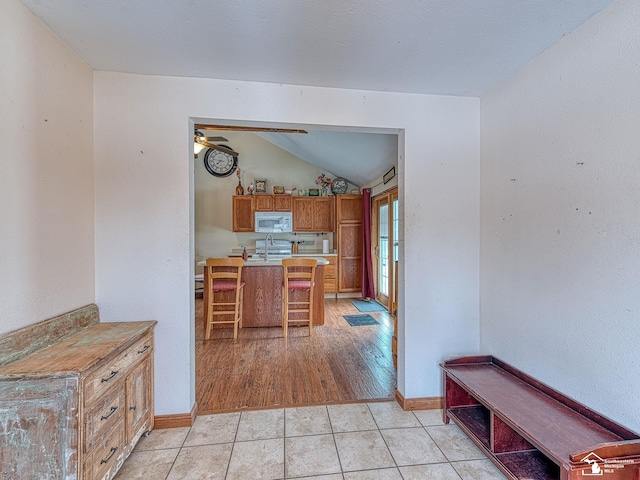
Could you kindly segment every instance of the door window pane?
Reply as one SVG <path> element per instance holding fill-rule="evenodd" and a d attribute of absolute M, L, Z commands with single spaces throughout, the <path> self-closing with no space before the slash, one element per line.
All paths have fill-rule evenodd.
<path fill-rule="evenodd" d="M 388 205 L 380 205 L 379 212 L 379 262 L 378 268 L 379 274 L 379 293 L 386 296 L 389 295 L 389 242 L 389 210 Z"/>

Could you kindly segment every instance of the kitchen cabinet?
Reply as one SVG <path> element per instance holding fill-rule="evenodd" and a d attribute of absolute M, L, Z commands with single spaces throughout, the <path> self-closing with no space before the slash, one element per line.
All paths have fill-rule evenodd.
<path fill-rule="evenodd" d="M 255 211 L 274 211 L 274 200 L 273 195 L 265 194 L 261 194 L 259 195 L 255 195 L 254 205 Z"/>
<path fill-rule="evenodd" d="M 362 224 L 342 224 L 338 226 L 337 238 L 338 236 L 338 288 L 339 292 L 357 292 L 361 290 L 362 272 Z"/>
<path fill-rule="evenodd" d="M 255 199 L 254 203 L 255 211 L 285 211 L 290 212 L 292 209 L 292 195 L 276 194 L 271 195 L 267 194 L 262 194 L 254 197 Z"/>
<path fill-rule="evenodd" d="M 324 266 L 324 292 L 337 294 L 338 290 L 337 279 L 337 256 L 326 256 L 325 259 L 330 263 Z"/>
<path fill-rule="evenodd" d="M 273 196 L 273 207 L 274 211 L 284 211 L 288 212 L 292 211 L 292 195 L 277 194 Z"/>
<path fill-rule="evenodd" d="M 57 339 L 49 338 L 43 346 L 0 366 L 0 425 L 5 425 L 7 435 L 0 435 L 0 449 L 3 459 L 0 465 L 0 478 L 52 478 L 70 480 L 111 479 L 131 452 L 141 435 L 153 428 L 153 329 L 155 321 L 139 322 L 98 323 L 79 325 L 75 332 Z M 24 339 L 45 337 L 69 324 L 69 314 L 98 308 L 92 305 L 61 317 L 60 323 L 25 327 Z M 19 331 L 9 334 L 23 344 Z M 97 315 L 79 313 L 84 318 Z"/>
<path fill-rule="evenodd" d="M 254 232 L 254 213 L 257 211 L 292 211 L 292 196 L 281 194 L 276 195 L 262 194 L 260 195 L 234 196 L 232 204 L 232 228 L 234 232 Z"/>
<path fill-rule="evenodd" d="M 358 194 L 345 194 L 336 196 L 336 216 L 338 224 L 362 224 L 362 196 Z"/>
<path fill-rule="evenodd" d="M 233 196 L 232 203 L 232 228 L 234 232 L 254 232 L 254 198 L 259 198 L 256 196 Z"/>
<path fill-rule="evenodd" d="M 293 231 L 296 232 L 313 231 L 313 198 L 309 197 L 295 197 L 293 200 Z"/>
<path fill-rule="evenodd" d="M 333 232 L 335 227 L 334 201 L 334 197 L 293 197 L 293 204 L 292 208 L 293 214 L 293 232 Z"/>
<path fill-rule="evenodd" d="M 336 241 L 338 257 L 337 261 L 338 271 L 338 292 L 343 293 L 360 291 L 362 282 L 362 250 L 363 238 L 362 215 L 362 195 L 347 194 L 349 195 L 336 195 L 336 214 L 337 224 Z"/>

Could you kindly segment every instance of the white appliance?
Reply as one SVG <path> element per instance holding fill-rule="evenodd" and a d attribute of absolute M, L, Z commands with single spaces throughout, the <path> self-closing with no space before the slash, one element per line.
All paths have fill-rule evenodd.
<path fill-rule="evenodd" d="M 273 240 L 266 240 L 256 240 L 256 253 L 264 257 L 266 248 L 268 246 L 269 258 L 290 258 L 292 255 L 292 245 L 290 241 L 277 239 Z"/>
<path fill-rule="evenodd" d="M 255 212 L 255 232 L 268 233 L 283 233 L 292 232 L 292 212 Z"/>

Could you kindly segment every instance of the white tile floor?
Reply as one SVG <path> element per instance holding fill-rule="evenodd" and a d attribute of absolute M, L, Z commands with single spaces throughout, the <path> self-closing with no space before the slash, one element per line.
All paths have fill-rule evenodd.
<path fill-rule="evenodd" d="M 311 480 L 491 480 L 505 478 L 454 424 L 443 425 L 441 410 L 407 412 L 401 409 L 396 402 L 367 403 L 266 410 L 199 416 L 192 427 L 155 430 L 147 437 L 143 437 L 117 476 L 116 480 L 140 479 L 151 480 L 193 480 L 200 479 L 249 480 L 301 478 Z"/>

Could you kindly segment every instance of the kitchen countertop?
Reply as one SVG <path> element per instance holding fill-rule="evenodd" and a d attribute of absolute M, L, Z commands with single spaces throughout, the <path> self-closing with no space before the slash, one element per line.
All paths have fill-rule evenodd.
<path fill-rule="evenodd" d="M 331 256 L 337 256 L 337 253 L 334 251 L 330 253 L 324 253 L 320 250 L 299 250 L 298 253 L 292 254 L 292 256 L 297 257 L 313 257 L 322 256 L 326 257 Z M 241 256 L 243 251 L 242 249 L 233 248 L 229 256 Z M 246 249 L 250 258 L 255 251 L 254 249 Z"/>
<path fill-rule="evenodd" d="M 282 258 L 273 258 L 266 261 L 262 258 L 258 258 L 254 259 L 250 257 L 246 260 L 245 259 L 244 267 L 257 266 L 282 266 Z M 294 256 L 297 258 L 303 257 L 313 258 L 317 260 L 319 265 L 327 265 L 330 263 L 325 259 L 321 258 L 308 254 L 296 254 L 292 256 Z M 197 263 L 197 266 L 202 267 L 206 266 L 206 259 Z"/>

